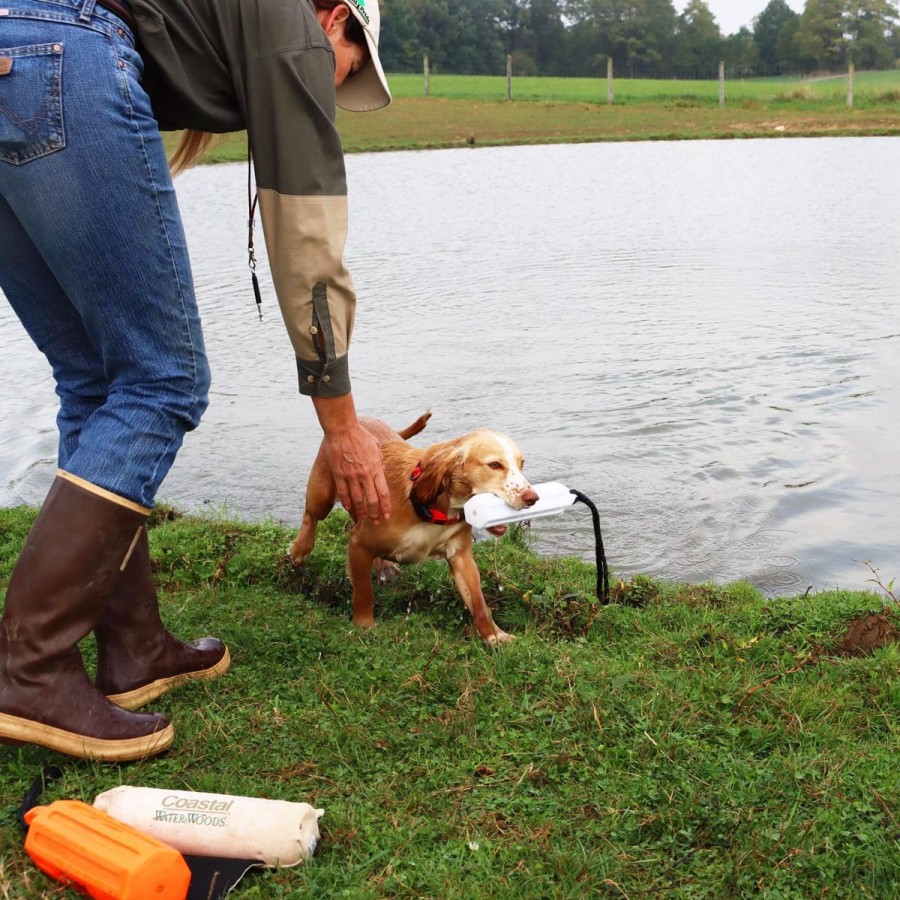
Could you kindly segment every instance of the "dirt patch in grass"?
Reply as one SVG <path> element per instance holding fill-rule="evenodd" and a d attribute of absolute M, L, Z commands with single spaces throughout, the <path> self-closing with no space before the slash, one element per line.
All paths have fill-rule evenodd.
<path fill-rule="evenodd" d="M 900 641 L 900 630 L 890 621 L 887 609 L 880 614 L 871 613 L 857 618 L 852 621 L 841 640 L 839 649 L 843 655 L 852 656 L 864 656 L 872 654 L 877 650 Z"/>

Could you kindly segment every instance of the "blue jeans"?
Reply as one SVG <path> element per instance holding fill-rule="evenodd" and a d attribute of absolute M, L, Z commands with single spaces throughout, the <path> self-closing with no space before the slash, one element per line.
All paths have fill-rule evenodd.
<path fill-rule="evenodd" d="M 188 430 L 195 428 L 208 403 L 209 373 L 183 228 L 159 130 L 141 83 L 142 62 L 128 26 L 91 0 L 1 0 L 8 13 L 0 14 L 0 286 L 29 335 L 51 364 L 60 404 L 58 416 L 60 468 L 149 508 Z"/>

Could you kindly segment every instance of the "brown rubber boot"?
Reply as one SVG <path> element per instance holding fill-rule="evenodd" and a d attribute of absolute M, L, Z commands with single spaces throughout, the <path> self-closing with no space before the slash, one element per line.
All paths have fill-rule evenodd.
<path fill-rule="evenodd" d="M 111 702 L 89 682 L 77 644 L 97 625 L 111 590 L 118 582 L 144 526 L 148 510 L 60 470 L 33 525 L 10 578 L 0 628 L 0 741 L 37 744 L 72 756 L 109 761 L 126 761 L 155 755 L 170 747 L 175 731 L 163 716 L 125 711 Z"/>
<path fill-rule="evenodd" d="M 126 709 L 136 709 L 174 688 L 192 681 L 213 679 L 228 671 L 231 660 L 227 647 L 215 638 L 205 637 L 187 644 L 172 636 L 165 627 L 160 617 L 158 599 L 151 566 L 147 529 L 143 529 L 122 578 L 110 598 L 95 632 L 98 649 L 98 659 L 95 685 L 109 700 Z"/>

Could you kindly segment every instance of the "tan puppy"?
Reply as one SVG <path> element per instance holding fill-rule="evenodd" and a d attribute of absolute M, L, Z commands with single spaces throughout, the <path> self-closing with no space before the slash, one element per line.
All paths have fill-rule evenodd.
<path fill-rule="evenodd" d="M 480 575 L 472 553 L 472 527 L 462 519 L 463 505 L 476 494 L 491 492 L 517 510 L 532 506 L 540 498 L 523 474 L 524 459 L 512 439 L 496 431 L 479 430 L 453 440 L 433 445 L 423 452 L 409 445 L 405 439 L 420 433 L 431 416 L 428 411 L 399 434 L 379 420 L 362 418 L 360 423 L 377 438 L 381 446 L 392 509 L 391 518 L 376 525 L 367 519 L 355 520 L 348 547 L 348 571 L 352 586 L 353 622 L 365 629 L 374 625 L 372 574 L 373 564 L 387 560 L 397 563 L 417 563 L 428 558 L 445 558 L 449 564 L 458 590 L 481 636 L 490 646 L 513 638 L 495 625 L 481 589 Z M 333 476 L 320 448 L 310 473 L 301 528 L 289 551 L 293 564 L 302 566 L 314 547 L 317 524 L 329 514 L 337 499 Z M 490 530 L 502 535 L 505 525 Z"/>

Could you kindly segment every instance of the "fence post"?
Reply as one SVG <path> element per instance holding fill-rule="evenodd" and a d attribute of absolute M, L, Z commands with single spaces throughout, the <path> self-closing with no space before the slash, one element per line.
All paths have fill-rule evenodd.
<path fill-rule="evenodd" d="M 424 87 L 424 96 L 428 98 L 430 91 L 430 87 L 429 78 L 430 74 L 429 63 L 429 57 L 425 54 L 423 61 Z"/>
<path fill-rule="evenodd" d="M 607 104 L 612 106 L 614 98 L 614 88 L 613 65 L 613 58 L 609 55 L 607 62 Z"/>
<path fill-rule="evenodd" d="M 849 63 L 848 78 L 847 107 L 852 108 L 854 104 L 854 81 L 855 67 L 852 61 Z"/>
<path fill-rule="evenodd" d="M 721 108 L 725 105 L 725 66 L 724 61 L 719 61 L 719 104 Z"/>
<path fill-rule="evenodd" d="M 507 100 L 512 101 L 512 56 L 508 54 L 506 58 L 507 72 L 506 74 L 507 78 Z"/>

